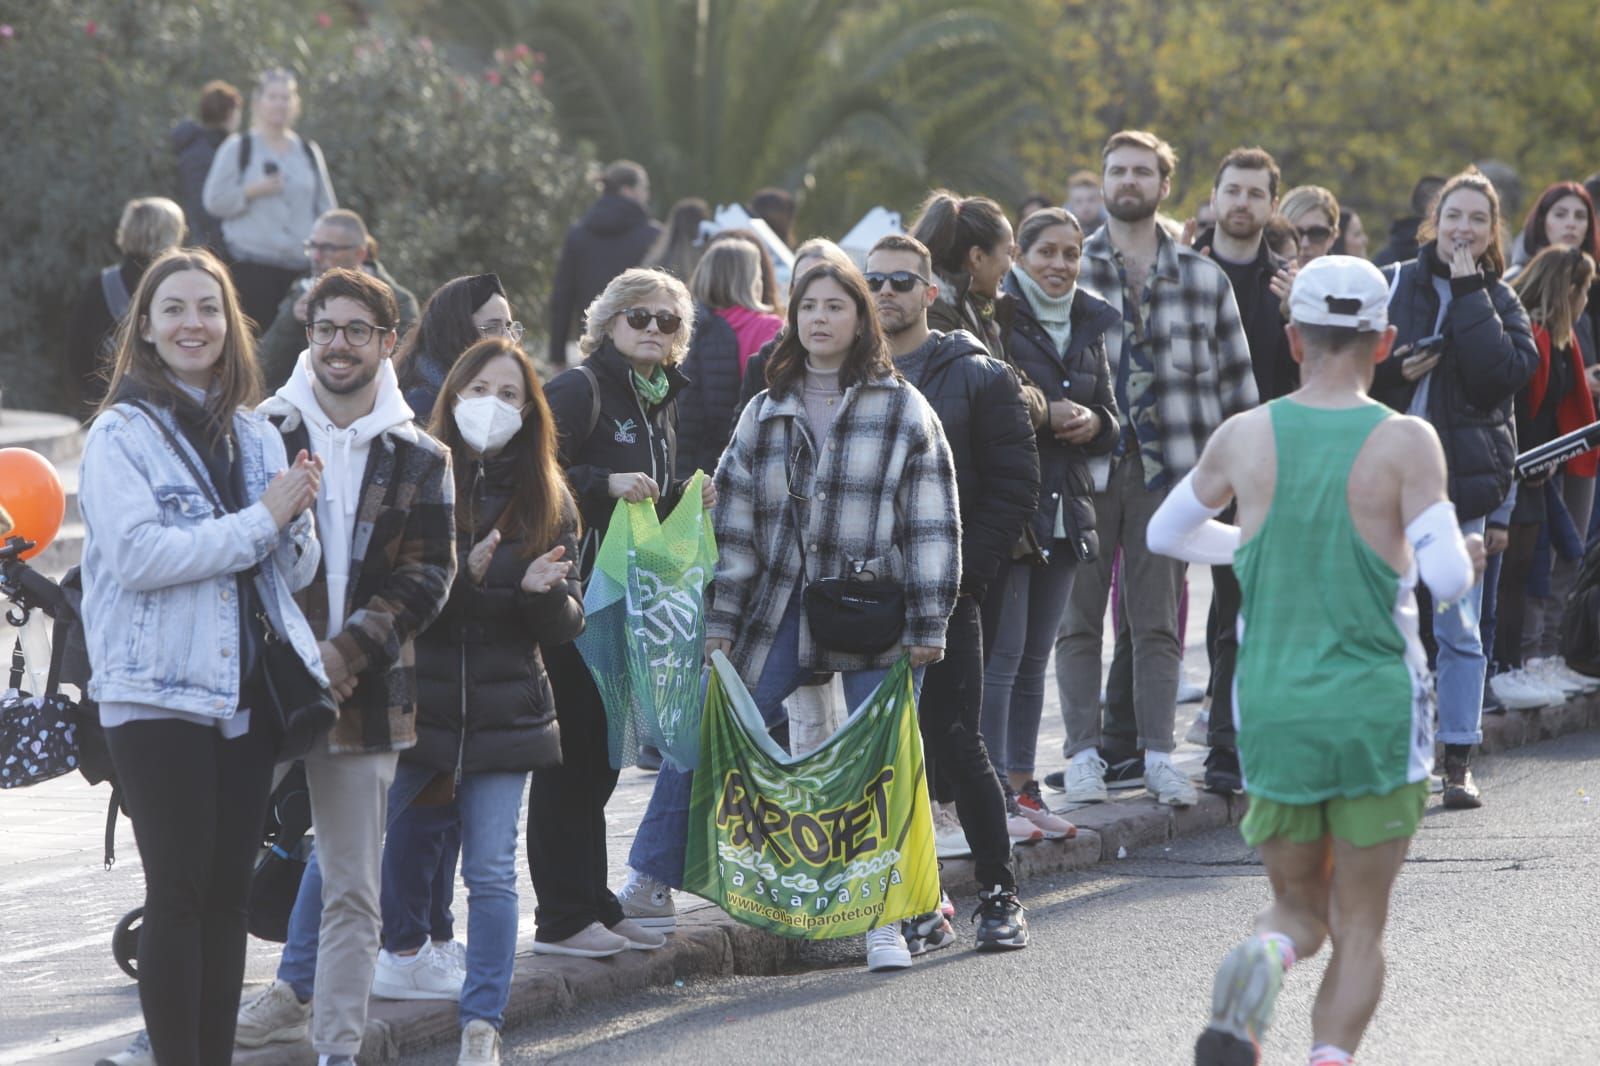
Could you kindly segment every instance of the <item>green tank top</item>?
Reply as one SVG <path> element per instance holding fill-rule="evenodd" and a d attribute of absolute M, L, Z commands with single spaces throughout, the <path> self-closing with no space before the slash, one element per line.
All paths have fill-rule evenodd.
<path fill-rule="evenodd" d="M 1281 399 L 1268 404 L 1275 440 L 1277 469 L 1273 500 L 1263 525 L 1236 553 L 1234 567 L 1243 593 L 1234 703 L 1241 760 L 1247 791 L 1282 803 L 1311 804 L 1334 798 L 1382 794 L 1427 776 L 1432 756 L 1431 692 L 1417 634 L 1413 575 L 1399 576 L 1358 534 L 1347 505 L 1348 477 L 1355 458 L 1375 428 L 1394 413 L 1376 402 L 1345 409 L 1321 409 Z"/>

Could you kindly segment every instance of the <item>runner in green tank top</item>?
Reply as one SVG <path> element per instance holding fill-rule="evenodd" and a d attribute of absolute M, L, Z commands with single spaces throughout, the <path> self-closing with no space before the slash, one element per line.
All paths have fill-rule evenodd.
<path fill-rule="evenodd" d="M 1327 967 L 1313 1022 L 1312 1066 L 1347 1065 L 1377 1005 L 1383 974 L 1381 940 L 1391 890 L 1426 802 L 1432 747 L 1431 710 L 1416 625 L 1413 589 L 1420 572 L 1438 602 L 1449 605 L 1469 590 L 1484 566 L 1481 537 L 1462 538 L 1447 495 L 1444 455 L 1432 427 L 1422 420 L 1390 413 L 1367 398 L 1375 365 L 1388 356 L 1396 332 L 1387 326 L 1388 287 L 1379 271 L 1364 260 L 1332 255 L 1312 261 L 1295 279 L 1290 298 L 1289 347 L 1302 368 L 1302 387 L 1288 397 L 1229 420 L 1211 437 L 1195 471 L 1176 486 L 1148 525 L 1150 548 L 1191 562 L 1235 565 L 1243 594 L 1234 706 L 1249 809 L 1240 831 L 1262 853 L 1275 901 L 1257 917 L 1255 934 L 1225 957 L 1214 984 L 1212 1022 L 1196 1044 L 1196 1066 L 1254 1066 L 1284 971 L 1331 939 L 1336 963 Z M 1238 528 L 1212 520 L 1232 499 L 1238 502 Z"/>

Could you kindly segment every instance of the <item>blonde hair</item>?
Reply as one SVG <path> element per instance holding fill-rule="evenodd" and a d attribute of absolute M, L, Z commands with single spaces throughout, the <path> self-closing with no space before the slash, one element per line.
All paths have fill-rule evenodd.
<path fill-rule="evenodd" d="M 1303 185 L 1290 190 L 1283 195 L 1277 212 L 1293 223 L 1297 223 L 1299 219 L 1312 210 L 1320 210 L 1326 214 L 1330 229 L 1337 229 L 1339 225 L 1340 209 L 1335 195 L 1323 186 Z"/>
<path fill-rule="evenodd" d="M 131 200 L 126 204 L 116 231 L 115 242 L 120 251 L 127 256 L 144 259 L 152 259 L 164 252 L 181 244 L 188 228 L 181 206 L 166 197 L 146 197 Z"/>
<path fill-rule="evenodd" d="M 694 299 L 715 309 L 739 306 L 754 311 L 766 312 L 772 309 L 760 303 L 761 269 L 760 256 L 754 246 L 742 241 L 721 241 L 708 247 L 694 271 L 690 285 Z"/>
<path fill-rule="evenodd" d="M 579 342 L 580 351 L 587 357 L 598 351 L 610 336 L 614 320 L 621 313 L 639 305 L 659 293 L 664 293 L 681 319 L 683 325 L 672 335 L 669 351 L 664 362 L 670 366 L 678 364 L 687 355 L 695 317 L 694 301 L 684 283 L 660 268 L 631 268 L 612 280 L 587 308 L 584 332 Z"/>

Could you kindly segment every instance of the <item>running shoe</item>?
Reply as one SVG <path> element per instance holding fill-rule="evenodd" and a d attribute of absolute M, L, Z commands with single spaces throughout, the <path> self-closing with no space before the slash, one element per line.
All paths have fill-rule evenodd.
<path fill-rule="evenodd" d="M 1028 942 L 1028 926 L 1023 909 L 1015 891 L 1004 891 L 998 886 L 979 893 L 979 904 L 972 917 L 977 926 L 975 939 L 977 951 L 996 951 L 1025 948 Z"/>
<path fill-rule="evenodd" d="M 1035 780 L 1029 780 L 1013 799 L 1022 816 L 1030 821 L 1043 833 L 1044 839 L 1051 840 L 1071 839 L 1077 835 L 1077 828 L 1072 822 L 1050 811 L 1042 798 L 1039 783 Z"/>
<path fill-rule="evenodd" d="M 1045 788 L 1055 793 L 1060 793 L 1066 790 L 1064 771 L 1053 771 L 1045 775 L 1042 781 Z"/>
<path fill-rule="evenodd" d="M 156 1066 L 147 1031 L 142 1030 L 135 1037 L 127 1049 L 111 1056 L 98 1060 L 95 1066 Z"/>
<path fill-rule="evenodd" d="M 964 831 L 952 807 L 934 802 L 932 808 L 936 855 L 937 859 L 950 859 L 971 857 L 971 848 Z"/>
<path fill-rule="evenodd" d="M 1108 799 L 1106 779 L 1107 763 L 1096 754 L 1092 754 L 1087 759 L 1070 763 L 1065 775 L 1064 790 L 1067 801 L 1083 803 L 1104 802 Z"/>
<path fill-rule="evenodd" d="M 1565 694 L 1542 683 L 1522 668 L 1497 673 L 1490 682 L 1495 694 L 1506 707 L 1515 710 L 1528 710 L 1564 702 Z"/>
<path fill-rule="evenodd" d="M 1146 787 L 1144 757 L 1142 751 L 1127 758 L 1108 763 L 1104 776 L 1106 787 L 1111 790 L 1126 790 Z"/>
<path fill-rule="evenodd" d="M 1275 944 L 1261 937 L 1252 937 L 1230 951 L 1221 964 L 1214 981 L 1211 1023 L 1196 1042 L 1195 1066 L 1256 1066 L 1260 1059 L 1260 1041 L 1270 1023 L 1276 998 L 1282 985 L 1284 966 Z"/>
<path fill-rule="evenodd" d="M 1204 785 L 1206 791 L 1225 795 L 1242 793 L 1243 789 L 1242 773 L 1237 750 L 1218 747 L 1210 750 L 1205 762 Z"/>
<path fill-rule="evenodd" d="M 916 957 L 953 944 L 956 938 L 951 922 L 939 909 L 901 922 L 901 929 L 910 957 Z"/>
<path fill-rule="evenodd" d="M 880 972 L 904 969 L 911 965 L 911 955 L 905 938 L 900 927 L 900 923 L 876 927 L 867 933 L 867 969 L 871 972 Z"/>
<path fill-rule="evenodd" d="M 1158 803 L 1178 807 L 1192 807 L 1198 800 L 1197 792 L 1189 776 L 1169 761 L 1163 760 L 1146 766 L 1145 776 L 1149 793 Z"/>

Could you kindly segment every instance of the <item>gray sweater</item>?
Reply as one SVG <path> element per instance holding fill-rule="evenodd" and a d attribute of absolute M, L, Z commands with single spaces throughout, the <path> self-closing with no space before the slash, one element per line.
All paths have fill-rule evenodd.
<path fill-rule="evenodd" d="M 229 252 L 235 259 L 295 270 L 308 267 L 303 246 L 318 216 L 338 206 L 322 153 L 314 143 L 310 146 L 317 162 L 314 168 L 299 137 L 291 132 L 289 145 L 281 155 L 273 152 L 264 137 L 254 137 L 249 163 L 241 174 L 238 159 L 243 138 L 254 134 L 233 134 L 219 146 L 204 185 L 203 201 L 206 211 L 222 220 L 222 230 Z M 244 188 L 266 176 L 265 166 L 275 162 L 285 181 L 283 193 L 247 200 Z"/>

